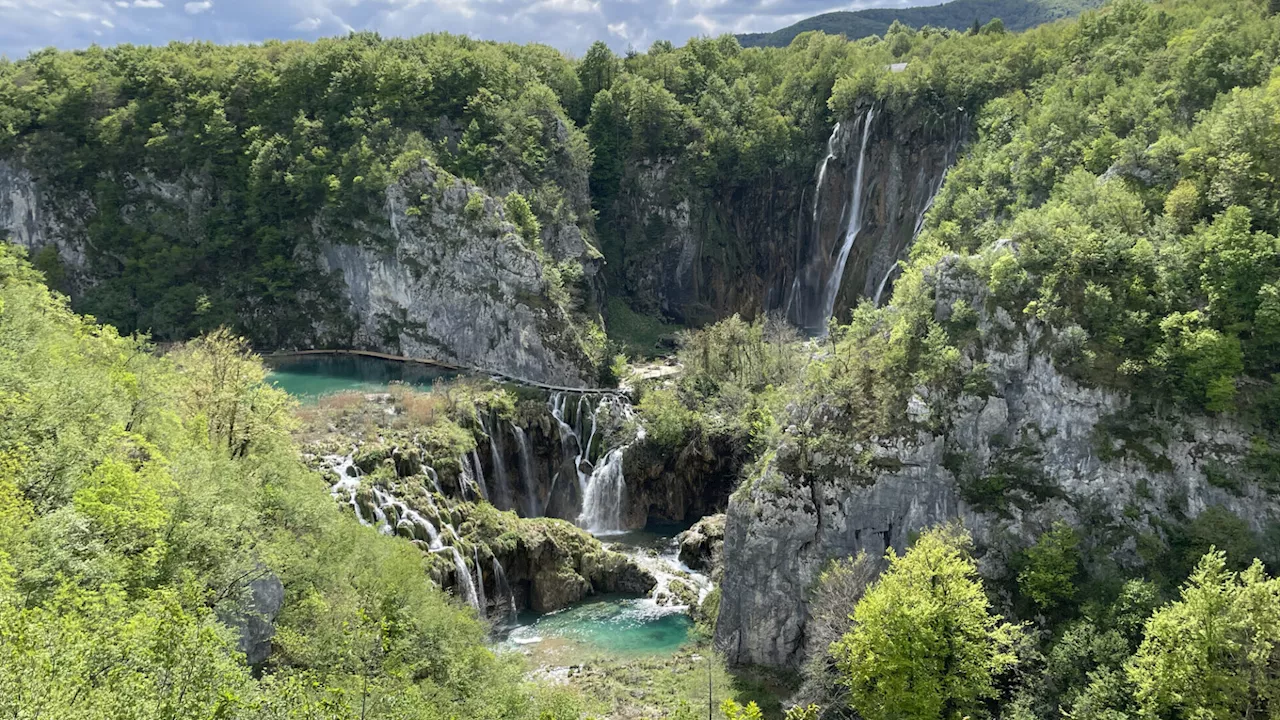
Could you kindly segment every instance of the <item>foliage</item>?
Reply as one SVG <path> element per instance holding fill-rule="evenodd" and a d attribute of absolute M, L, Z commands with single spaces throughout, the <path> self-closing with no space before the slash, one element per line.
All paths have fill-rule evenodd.
<path fill-rule="evenodd" d="M 471 611 L 456 605 L 427 579 L 422 552 L 405 541 L 385 537 L 342 514 L 318 477 L 304 468 L 288 433 L 291 401 L 261 381 L 266 371 L 238 336 L 220 330 L 162 355 L 146 342 L 71 313 L 9 245 L 0 247 L 0 710 L 15 717 L 107 717 L 124 710 L 136 717 L 351 717 L 361 713 L 396 718 L 503 717 L 578 717 L 579 710 L 559 694 L 530 693 L 517 666 L 486 649 L 484 630 Z M 267 663 L 251 671 L 237 642 L 239 617 L 246 611 L 250 582 L 278 579 L 284 594 Z"/>
<path fill-rule="evenodd" d="M 1198 565 L 1177 601 L 1157 611 L 1146 624 L 1146 637 L 1127 670 L 1136 690 L 1136 699 L 1144 716 L 1175 718 L 1231 718 L 1275 715 L 1280 698 L 1280 580 L 1268 578 L 1258 560 L 1242 573 L 1230 572 L 1222 552 L 1209 552 Z"/>
<path fill-rule="evenodd" d="M 323 324 L 341 337 L 344 314 L 336 279 L 305 262 L 324 242 L 377 243 L 367 227 L 387 224 L 385 189 L 424 164 L 482 186 L 520 191 L 531 213 L 516 220 L 528 243 L 538 222 L 586 223 L 591 208 L 565 195 L 570 177 L 587 173 L 591 155 L 584 135 L 568 119 L 564 108 L 578 102 L 579 84 L 572 61 L 548 47 L 493 44 L 445 34 L 400 39 L 361 32 L 339 39 L 224 46 L 201 43 L 42 51 L 0 66 L 0 152 L 38 176 L 49 213 L 75 220 L 71 233 L 84 238 L 86 289 L 74 298 L 77 307 L 127 331 L 147 331 L 162 341 L 184 340 L 224 325 L 247 336 L 257 348 L 316 342 L 312 328 Z M 38 257 L 45 271 L 57 270 L 44 249 Z M 466 206 L 473 215 L 476 193 Z"/>
<path fill-rule="evenodd" d="M 1049 531 L 1042 534 L 1033 546 L 1026 551 L 1026 566 L 1017 574 L 1020 591 L 1042 611 L 1051 611 L 1072 601 L 1076 593 L 1075 580 L 1080 572 L 1081 556 L 1078 547 L 1081 539 L 1073 528 L 1059 521 Z"/>
<path fill-rule="evenodd" d="M 833 648 L 850 689 L 850 705 L 864 718 L 958 718 L 981 712 L 983 700 L 997 695 L 997 678 L 1017 662 L 1011 650 L 1021 630 L 991 613 L 973 559 L 968 555 L 969 535 L 958 527 L 943 527 L 924 532 L 903 557 L 891 550 L 887 553 L 888 569 L 854 608 L 854 628 Z"/>

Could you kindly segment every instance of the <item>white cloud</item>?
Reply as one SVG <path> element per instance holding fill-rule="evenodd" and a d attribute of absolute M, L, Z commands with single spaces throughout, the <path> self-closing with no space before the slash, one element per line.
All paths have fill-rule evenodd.
<path fill-rule="evenodd" d="M 159 0 L 134 0 L 131 7 L 154 9 L 159 9 L 164 7 L 164 3 Z"/>
<path fill-rule="evenodd" d="M 193 15 L 199 14 L 210 10 L 213 6 L 212 0 L 203 0 L 196 2 L 188 2 L 183 6 L 186 13 Z"/>
<path fill-rule="evenodd" d="M 321 26 L 322 22 L 319 18 L 313 17 L 309 17 L 291 26 L 292 29 L 304 32 L 312 32 L 316 30 Z"/>

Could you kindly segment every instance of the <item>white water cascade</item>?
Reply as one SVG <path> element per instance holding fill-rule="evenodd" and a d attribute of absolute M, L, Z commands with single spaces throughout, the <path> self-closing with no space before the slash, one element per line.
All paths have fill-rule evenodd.
<path fill-rule="evenodd" d="M 525 495 L 525 505 L 523 517 L 530 518 L 542 516 L 542 512 L 538 502 L 533 459 L 524 429 L 513 423 L 511 427 L 517 446 L 519 471 Z"/>
<path fill-rule="evenodd" d="M 474 585 L 478 598 L 478 602 L 477 606 L 482 616 L 486 610 L 488 605 L 484 590 L 484 578 L 478 552 L 478 545 L 473 545 L 473 559 L 476 576 Z"/>
<path fill-rule="evenodd" d="M 576 524 L 594 534 L 605 534 L 623 531 L 627 499 L 627 490 L 623 467 L 624 454 L 634 443 L 644 439 L 644 430 L 640 426 L 632 439 L 618 446 L 605 450 L 601 460 L 592 466 L 590 454 L 600 428 L 601 413 L 606 414 L 611 422 L 624 425 L 634 417 L 634 411 L 625 396 L 610 394 L 603 395 L 593 408 L 586 394 L 579 397 L 576 416 L 571 426 L 566 416 L 568 396 L 564 393 L 553 393 L 549 401 L 551 413 L 558 423 L 562 452 L 562 466 L 571 463 L 575 471 L 582 500 Z"/>
<path fill-rule="evenodd" d="M 505 608 L 508 623 L 514 623 L 517 613 L 516 599 L 507 579 L 504 568 L 496 556 L 492 556 L 492 569 L 497 597 L 495 597 L 495 610 Z"/>
<path fill-rule="evenodd" d="M 416 543 L 425 544 L 428 551 L 437 554 L 447 552 L 451 554 L 455 569 L 456 582 L 466 602 L 480 613 L 484 614 L 485 606 L 474 582 L 461 554 L 453 544 L 445 545 L 440 532 L 432 521 L 407 505 L 382 487 L 373 484 L 369 489 L 374 501 L 372 505 L 373 522 L 366 518 L 356 497 L 361 483 L 352 452 L 349 456 L 326 456 L 322 462 L 338 474 L 338 479 L 330 489 L 331 495 L 340 501 L 351 506 L 362 525 L 374 527 L 382 534 L 390 535 L 400 533 L 406 535 Z M 456 543 L 461 539 L 455 529 L 445 521 L 429 492 L 422 497 L 437 516 L 445 533 Z M 435 491 L 440 494 L 439 479 L 433 467 L 424 466 L 424 471 L 431 477 Z M 477 555 L 475 562 L 477 575 L 483 580 Z M 425 534 L 426 541 L 419 539 Z"/>
<path fill-rule="evenodd" d="M 850 253 L 863 226 L 862 209 L 863 184 L 867 147 L 876 109 L 872 107 L 868 111 L 864 121 L 859 158 L 855 174 L 850 213 L 847 229 L 833 269 L 826 281 L 824 294 L 822 323 L 818 331 L 821 335 L 826 335 L 826 329 L 833 314 L 836 300 Z"/>
<path fill-rule="evenodd" d="M 489 438 L 491 461 L 493 466 L 495 486 L 491 501 L 499 510 L 515 510 L 509 474 L 504 462 L 500 431 L 501 420 L 495 417 L 488 423 L 481 417 L 482 429 Z"/>

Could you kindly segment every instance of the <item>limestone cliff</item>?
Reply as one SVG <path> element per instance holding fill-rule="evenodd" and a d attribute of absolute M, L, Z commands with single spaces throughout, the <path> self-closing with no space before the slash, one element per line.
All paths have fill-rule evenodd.
<path fill-rule="evenodd" d="M 626 298 L 634 309 L 697 325 L 738 313 L 748 316 L 771 311 L 784 313 L 798 326 L 816 330 L 833 311 L 839 315 L 863 299 L 886 298 L 898 260 L 904 259 L 947 169 L 953 164 L 969 128 L 963 118 L 939 126 L 881 109 L 870 108 L 835 125 L 826 144 L 806 149 L 818 159 L 812 175 L 771 174 L 766 180 L 722 191 L 695 187 L 679 159 L 651 159 L 628 166 L 614 206 L 601 216 L 610 292 Z M 850 246 L 840 259 L 847 238 Z"/>
<path fill-rule="evenodd" d="M 545 223 L 538 243 L 523 239 L 506 216 L 502 199 L 471 183 L 450 176 L 424 162 L 387 186 L 380 204 L 354 216 L 334 210 L 323 210 L 294 242 L 293 260 L 309 274 L 307 287 L 279 289 L 293 294 L 287 312 L 258 289 L 235 289 L 238 322 L 260 349 L 334 347 L 368 349 L 494 371 L 529 380 L 579 386 L 594 379 L 586 334 L 598 262 L 589 237 L 570 211 Z M 77 304 L 130 261 L 97 239 L 95 222 L 107 211 L 129 231 L 198 255 L 226 225 L 224 189 L 197 172 L 159 179 L 146 172 L 103 179 L 105 186 L 115 186 L 126 202 L 101 205 L 92 192 L 49 187 L 14 159 L 0 161 L 0 233 L 35 254 L 52 247 L 66 274 L 64 285 Z M 103 318 L 168 339 L 165 324 L 154 313 L 178 313 L 190 298 L 182 297 L 163 308 L 119 308 L 128 318 Z M 204 279 L 211 286 L 221 281 L 216 275 Z M 586 206 L 585 196 L 570 204 Z"/>
<path fill-rule="evenodd" d="M 1246 480 L 1224 483 L 1219 474 L 1249 454 L 1249 433 L 1237 420 L 1210 417 L 1126 418 L 1132 399 L 1124 394 L 1082 385 L 1057 368 L 1049 358 L 1052 330 L 1034 322 L 1016 322 L 998 308 L 979 313 L 978 329 L 984 341 L 966 349 L 969 366 L 987 363 L 988 388 L 944 399 L 919 390 L 909 405 L 908 431 L 836 452 L 810 450 L 795 428 L 730 500 L 725 541 L 725 570 L 715 643 L 734 662 L 796 667 L 807 653 L 805 628 L 809 592 L 826 561 L 864 551 L 878 555 L 891 547 L 903 552 L 913 531 L 958 518 L 973 532 L 984 572 L 996 573 L 1058 518 L 1080 528 L 1091 553 L 1128 568 L 1142 567 L 1135 537 L 1159 537 L 1172 517 L 1192 518 L 1219 505 L 1260 531 L 1280 517 L 1280 504 Z M 988 309 L 984 288 L 958 269 L 954 257 L 938 267 L 934 280 L 937 318 L 946 320 L 957 298 Z M 1114 426 L 1132 423 L 1128 433 L 1115 433 Z"/>

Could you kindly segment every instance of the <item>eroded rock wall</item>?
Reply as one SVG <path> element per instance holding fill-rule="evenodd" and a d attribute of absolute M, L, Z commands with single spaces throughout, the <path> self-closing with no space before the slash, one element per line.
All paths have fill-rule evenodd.
<path fill-rule="evenodd" d="M 983 349 L 968 348 L 969 363 L 988 363 L 989 390 L 955 399 L 916 394 L 908 409 L 913 432 L 864 444 L 851 443 L 843 453 L 808 451 L 791 430 L 770 461 L 730 499 L 725 540 L 725 568 L 715 644 L 734 662 L 795 668 L 805 657 L 808 595 L 827 561 L 865 551 L 879 556 L 891 547 L 904 552 L 912 533 L 939 523 L 960 520 L 974 535 L 981 569 L 994 573 L 1059 519 L 1082 529 L 1086 541 L 1123 568 L 1141 564 L 1133 537 L 1156 530 L 1173 506 L 1190 518 L 1213 506 L 1222 506 L 1258 531 L 1280 518 L 1280 506 L 1256 485 L 1227 489 L 1209 481 L 1213 469 L 1239 463 L 1249 450 L 1249 433 L 1234 420 L 1220 417 L 1148 418 L 1165 427 L 1165 443 L 1147 448 L 1159 461 L 1124 452 L 1103 431 L 1103 424 L 1131 407 L 1129 395 L 1084 386 L 1057 369 L 1048 356 L 1049 331 L 1036 322 L 1016 322 L 1001 309 L 978 314 L 981 334 L 992 341 Z M 975 308 L 988 308 L 983 288 L 953 268 L 954 257 L 937 269 L 936 315 L 946 320 L 956 299 L 965 299 Z M 995 496 L 982 496 L 993 478 L 1001 483 Z"/>

